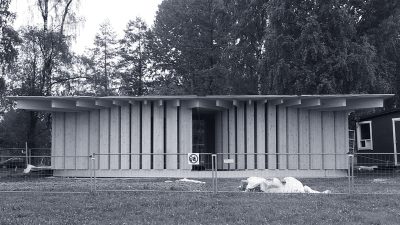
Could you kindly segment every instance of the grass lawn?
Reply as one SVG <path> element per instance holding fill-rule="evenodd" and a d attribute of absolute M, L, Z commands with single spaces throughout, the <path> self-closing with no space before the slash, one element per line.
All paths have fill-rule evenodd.
<path fill-rule="evenodd" d="M 197 179 L 205 182 L 205 184 L 197 184 L 181 182 L 176 182 L 177 178 L 134 178 L 130 179 L 106 178 L 98 178 L 96 181 L 96 189 L 102 191 L 111 191 L 116 190 L 120 191 L 131 190 L 129 191 L 140 190 L 169 191 L 183 191 L 212 192 L 212 179 Z M 0 177 L 0 191 L 37 191 L 60 192 L 89 192 L 93 187 L 93 180 L 89 178 L 84 179 L 74 178 L 38 177 L 32 177 L 26 176 L 24 177 Z M 355 185 L 355 193 L 381 193 L 400 194 L 400 176 L 361 176 L 354 179 Z M 333 193 L 349 193 L 348 178 L 304 178 L 299 180 L 304 184 L 315 190 L 320 191 L 329 190 Z M 232 178 L 228 179 L 218 178 L 218 190 L 225 192 L 239 192 L 238 188 L 242 179 L 238 178 Z"/>
<path fill-rule="evenodd" d="M 150 192 L 99 192 L 95 194 L 81 194 L 77 193 L 69 194 L 45 193 L 0 193 L 0 224 L 152 224 L 399 224 L 400 218 L 400 195 L 318 195 L 296 194 L 285 195 L 281 194 L 246 193 L 220 193 L 216 195 L 209 193 Z"/>
<path fill-rule="evenodd" d="M 211 179 L 199 179 L 207 183 L 199 184 L 176 182 L 176 179 L 159 178 L 137 179 L 96 179 L 97 193 L 79 193 L 89 191 L 93 184 L 91 179 L 81 179 L 25 176 L 23 177 L 0 177 L 0 224 L 181 224 L 399 224 L 400 218 L 400 178 L 396 176 L 360 176 L 355 179 L 356 191 L 370 193 L 393 193 L 380 195 L 314 194 L 281 194 L 247 193 L 239 192 L 238 188 L 241 179 L 218 179 L 219 190 L 224 191 L 215 195 L 208 192 L 212 190 Z M 348 178 L 323 178 L 321 179 L 299 179 L 303 184 L 320 191 L 329 189 L 334 193 L 348 193 Z M 58 192 L 76 192 L 74 193 L 56 193 Z M 109 190 L 120 190 L 115 192 Z"/>

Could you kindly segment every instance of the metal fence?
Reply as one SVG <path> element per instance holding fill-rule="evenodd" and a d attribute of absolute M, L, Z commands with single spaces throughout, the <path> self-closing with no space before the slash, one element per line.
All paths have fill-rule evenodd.
<path fill-rule="evenodd" d="M 169 191 L 192 192 L 216 192 L 217 179 L 216 172 L 216 155 L 208 154 L 200 154 L 198 165 L 190 165 L 187 163 L 188 159 L 188 154 L 158 154 L 154 153 L 128 154 L 97 154 L 90 155 L 90 175 L 92 183 L 91 191 Z M 194 179 L 191 173 L 196 173 L 200 178 Z"/>
<path fill-rule="evenodd" d="M 395 164 L 396 162 L 395 157 L 399 157 L 392 153 L 377 153 L 359 152 L 349 156 L 351 161 L 350 168 L 350 180 L 349 184 L 351 193 L 364 193 L 369 194 L 373 193 L 386 194 L 400 194 L 400 167 Z"/>
<path fill-rule="evenodd" d="M 381 193 L 400 194 L 400 174 L 393 154 L 360 153 L 348 154 L 278 153 L 272 154 L 250 153 L 242 154 L 221 154 L 199 153 L 199 165 L 188 165 L 188 154 L 94 154 L 87 156 L 50 156 L 50 149 L 41 149 L 15 148 L 13 149 L 0 149 L 0 191 L 41 191 L 64 192 L 131 191 L 168 191 L 191 192 L 237 192 L 241 191 L 239 187 L 246 178 L 251 176 L 280 178 L 291 176 L 296 178 L 306 185 L 317 191 L 329 190 L 333 193 Z M 151 160 L 149 165 L 142 163 L 147 159 Z"/>

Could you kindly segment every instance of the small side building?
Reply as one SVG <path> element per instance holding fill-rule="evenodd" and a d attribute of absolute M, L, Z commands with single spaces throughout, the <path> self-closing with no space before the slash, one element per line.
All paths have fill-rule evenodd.
<path fill-rule="evenodd" d="M 348 137 L 348 113 L 357 109 L 382 107 L 385 99 L 394 95 L 260 95 L 254 96 L 236 95 L 234 96 L 152 96 L 132 97 L 124 96 L 102 97 L 75 96 L 71 97 L 8 97 L 17 102 L 18 109 L 52 112 L 52 166 L 55 176 L 66 176 L 87 177 L 91 175 L 91 163 L 89 155 L 96 154 L 96 176 L 101 177 L 210 177 L 210 154 L 218 154 L 218 177 L 278 176 L 307 177 L 345 176 L 347 167 Z M 200 166 L 192 166 L 188 164 L 188 153 L 202 153 Z"/>
<path fill-rule="evenodd" d="M 400 110 L 394 110 L 392 111 L 378 113 L 359 118 L 361 119 L 357 123 L 357 164 L 367 166 L 381 166 L 388 167 L 400 165 Z"/>

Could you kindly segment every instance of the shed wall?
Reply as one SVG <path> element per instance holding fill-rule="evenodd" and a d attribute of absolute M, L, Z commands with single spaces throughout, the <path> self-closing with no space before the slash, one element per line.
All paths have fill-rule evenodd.
<path fill-rule="evenodd" d="M 370 153 L 368 152 L 381 153 L 392 153 L 394 152 L 393 147 L 393 134 L 392 119 L 395 118 L 400 118 L 400 112 L 395 112 L 397 113 L 392 113 L 368 119 L 362 120 L 360 121 L 371 121 L 372 129 L 373 151 L 369 150 L 363 150 L 359 149 L 360 154 L 361 152 L 365 152 Z M 386 131 L 384 132 L 379 132 L 381 131 Z"/>

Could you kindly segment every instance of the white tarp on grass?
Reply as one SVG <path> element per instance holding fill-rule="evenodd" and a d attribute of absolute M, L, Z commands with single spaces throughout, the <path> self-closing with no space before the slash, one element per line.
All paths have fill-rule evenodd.
<path fill-rule="evenodd" d="M 322 192 L 316 191 L 307 186 L 304 186 L 300 181 L 295 178 L 291 177 L 286 177 L 281 180 L 277 178 L 273 178 L 267 179 L 259 177 L 250 177 L 242 183 L 246 183 L 248 185 L 244 188 L 242 184 L 242 189 L 246 189 L 243 191 L 248 191 L 259 190 L 266 193 L 332 193 L 328 190 Z"/>
<path fill-rule="evenodd" d="M 205 184 L 206 182 L 195 180 L 184 178 L 182 179 L 180 179 L 175 182 L 185 182 L 194 183 L 201 184 Z"/>
<path fill-rule="evenodd" d="M 24 169 L 23 173 L 25 173 L 26 174 L 31 172 L 32 171 L 48 170 L 52 169 L 51 168 L 51 166 L 35 166 L 28 164 L 26 168 Z"/>

